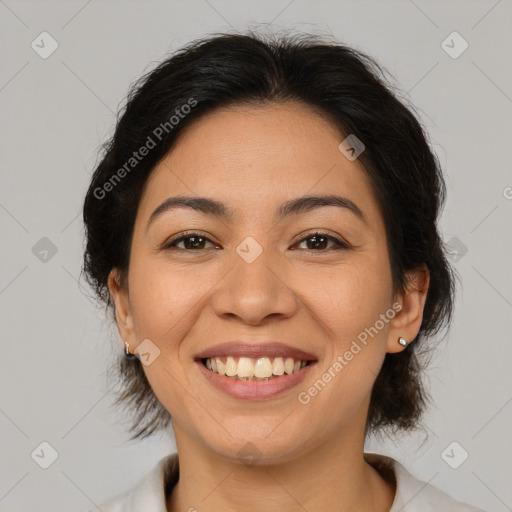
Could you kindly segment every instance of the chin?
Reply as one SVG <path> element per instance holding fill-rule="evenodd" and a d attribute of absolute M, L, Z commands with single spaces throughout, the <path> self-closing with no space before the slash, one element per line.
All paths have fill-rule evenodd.
<path fill-rule="evenodd" d="M 304 439 L 296 440 L 288 434 L 290 432 L 282 432 L 281 435 L 275 434 L 266 437 L 246 435 L 229 437 L 222 438 L 217 445 L 211 445 L 211 450 L 221 457 L 232 463 L 238 463 L 248 467 L 253 466 L 261 466 L 283 464 L 293 460 L 303 454 L 305 445 L 311 446 L 310 442 L 307 445 Z"/>

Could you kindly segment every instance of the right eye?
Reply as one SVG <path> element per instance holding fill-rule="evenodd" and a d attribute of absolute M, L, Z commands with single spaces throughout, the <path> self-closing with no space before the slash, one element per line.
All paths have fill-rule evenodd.
<path fill-rule="evenodd" d="M 195 251 L 199 251 L 204 249 L 204 244 L 208 242 L 215 244 L 202 233 L 198 232 L 189 232 L 187 233 L 179 233 L 163 244 L 162 249 L 176 249 L 188 251 L 190 250 Z M 179 243 L 184 243 L 184 247 L 178 247 Z"/>

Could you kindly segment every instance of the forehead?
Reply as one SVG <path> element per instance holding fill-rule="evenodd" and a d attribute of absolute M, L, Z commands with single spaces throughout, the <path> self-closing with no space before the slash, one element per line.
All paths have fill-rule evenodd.
<path fill-rule="evenodd" d="M 169 152 L 159 163 L 150 175 L 140 207 L 140 215 L 147 219 L 153 210 L 168 197 L 182 194 L 212 197 L 229 206 L 238 219 L 265 212 L 273 213 L 284 201 L 300 196 L 318 194 L 339 194 L 356 203 L 370 219 L 379 215 L 368 174 L 357 161 L 350 161 L 339 151 L 338 146 L 345 137 L 334 124 L 312 108 L 295 102 L 260 106 L 241 106 L 213 111 L 190 124 Z"/>

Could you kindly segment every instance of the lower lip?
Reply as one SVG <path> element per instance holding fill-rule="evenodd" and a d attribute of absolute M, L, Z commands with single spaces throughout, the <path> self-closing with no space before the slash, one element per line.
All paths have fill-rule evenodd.
<path fill-rule="evenodd" d="M 316 362 L 311 362 L 299 371 L 289 375 L 286 374 L 267 381 L 245 381 L 235 380 L 229 377 L 223 376 L 210 370 L 200 361 L 195 361 L 198 366 L 201 373 L 206 377 L 208 381 L 218 389 L 231 396 L 239 399 L 254 400 L 272 398 L 292 388 L 300 383 L 306 376 L 311 368 Z"/>

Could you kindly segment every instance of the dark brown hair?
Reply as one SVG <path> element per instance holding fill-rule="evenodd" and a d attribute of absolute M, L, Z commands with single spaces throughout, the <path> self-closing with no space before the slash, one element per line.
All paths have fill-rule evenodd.
<path fill-rule="evenodd" d="M 85 200 L 83 214 L 86 231 L 86 245 L 83 271 L 99 298 L 115 314 L 107 283 L 110 270 L 118 267 L 125 282 L 136 213 L 144 186 L 151 172 L 172 147 L 178 136 L 192 121 L 218 108 L 233 105 L 296 101 L 312 106 L 323 113 L 346 135 L 353 134 L 366 145 L 358 160 L 368 173 L 385 222 L 392 275 L 396 291 L 408 286 L 406 273 L 424 262 L 430 271 L 430 284 L 419 334 L 404 350 L 396 354 L 387 354 L 373 388 L 367 421 L 367 433 L 381 431 L 384 427 L 412 429 L 420 422 L 427 396 L 421 377 L 421 357 L 433 346 L 425 341 L 450 322 L 453 307 L 454 275 L 446 259 L 443 244 L 437 229 L 437 219 L 444 202 L 445 187 L 439 162 L 411 105 L 400 99 L 375 60 L 352 47 L 311 35 L 263 36 L 250 32 L 243 34 L 217 34 L 189 44 L 162 62 L 131 86 L 123 113 L 119 114 L 114 134 L 104 145 L 100 163 L 95 170 Z M 120 388 L 116 404 L 125 408 L 130 415 L 132 439 L 142 439 L 170 425 L 170 415 L 157 399 L 146 377 L 139 359 L 120 356 L 114 369 Z M 143 158 L 132 160 L 142 146 L 151 147 Z"/>

